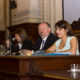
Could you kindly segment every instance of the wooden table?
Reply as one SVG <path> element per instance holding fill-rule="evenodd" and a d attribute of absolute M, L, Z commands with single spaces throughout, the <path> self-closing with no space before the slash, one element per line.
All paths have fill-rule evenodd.
<path fill-rule="evenodd" d="M 49 80 L 80 80 L 80 72 L 72 72 L 68 70 L 52 70 L 54 71 L 45 72 L 43 75 L 43 76 L 45 79 L 46 80 L 46 79 Z"/>
<path fill-rule="evenodd" d="M 80 56 L 0 56 L 0 80 L 32 80 L 30 79 L 37 80 L 44 80 L 42 79 L 41 79 L 37 77 L 37 78 L 34 76 L 29 76 L 31 75 L 35 75 L 33 74 L 37 75 L 41 75 L 45 72 L 56 70 L 69 70 L 70 68 L 70 64 L 77 63 L 75 64 L 80 64 Z"/>

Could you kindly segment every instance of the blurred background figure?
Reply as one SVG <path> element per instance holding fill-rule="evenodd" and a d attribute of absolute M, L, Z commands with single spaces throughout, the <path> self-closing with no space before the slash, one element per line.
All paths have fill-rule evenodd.
<path fill-rule="evenodd" d="M 8 39 L 6 39 L 6 42 L 8 50 L 10 50 L 10 45 L 11 47 L 11 52 L 18 52 L 23 49 L 26 49 L 31 50 L 33 45 L 27 34 L 25 30 L 21 28 L 17 28 L 15 31 L 14 37 L 13 39 L 11 35 L 8 36 Z M 13 44 L 14 40 L 16 42 L 15 45 Z"/>

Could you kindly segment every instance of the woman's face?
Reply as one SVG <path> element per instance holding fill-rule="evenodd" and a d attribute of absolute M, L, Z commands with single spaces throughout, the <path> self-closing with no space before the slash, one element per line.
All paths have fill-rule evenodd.
<path fill-rule="evenodd" d="M 15 34 L 15 39 L 19 42 L 21 42 L 21 39 L 19 35 L 17 34 Z"/>
<path fill-rule="evenodd" d="M 56 33 L 59 38 L 61 38 L 67 35 L 67 30 L 63 28 L 59 28 L 57 25 L 56 29 Z"/>

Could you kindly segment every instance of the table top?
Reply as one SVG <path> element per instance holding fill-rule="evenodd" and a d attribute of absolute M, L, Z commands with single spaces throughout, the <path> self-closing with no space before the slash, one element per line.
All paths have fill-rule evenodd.
<path fill-rule="evenodd" d="M 53 71 L 45 72 L 43 76 L 51 79 L 51 80 L 54 79 L 67 80 L 80 80 L 80 72 L 72 72 L 68 70 L 55 70 Z"/>

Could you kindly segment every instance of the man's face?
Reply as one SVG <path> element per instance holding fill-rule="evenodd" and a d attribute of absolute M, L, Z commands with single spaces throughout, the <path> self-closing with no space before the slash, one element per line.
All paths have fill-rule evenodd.
<path fill-rule="evenodd" d="M 50 29 L 47 24 L 43 23 L 39 25 L 38 29 L 39 35 L 43 38 L 47 37 L 49 35 L 50 31 Z"/>

